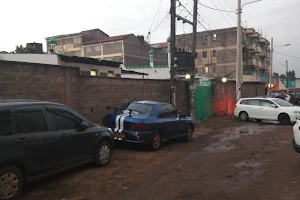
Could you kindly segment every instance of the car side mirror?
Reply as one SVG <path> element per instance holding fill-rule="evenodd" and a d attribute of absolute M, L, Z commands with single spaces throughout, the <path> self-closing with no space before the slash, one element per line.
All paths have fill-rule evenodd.
<path fill-rule="evenodd" d="M 80 124 L 81 130 L 87 130 L 85 129 L 89 128 L 89 124 L 86 122 L 85 121 L 81 122 L 81 126 Z"/>

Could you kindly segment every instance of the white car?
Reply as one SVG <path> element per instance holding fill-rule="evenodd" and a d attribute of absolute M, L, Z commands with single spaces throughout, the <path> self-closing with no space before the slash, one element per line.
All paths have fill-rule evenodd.
<path fill-rule="evenodd" d="M 293 127 L 293 131 L 294 135 L 293 144 L 294 150 L 298 153 L 300 153 L 300 121 L 298 118 L 294 126 Z"/>
<path fill-rule="evenodd" d="M 278 121 L 282 124 L 288 124 L 296 122 L 296 118 L 300 118 L 300 107 L 294 106 L 288 102 L 284 100 L 277 98 L 261 98 L 258 97 L 254 98 L 243 98 L 238 101 L 234 108 L 234 115 L 243 121 L 247 121 L 249 119 L 254 119 L 258 121 L 265 120 L 274 121 Z"/>

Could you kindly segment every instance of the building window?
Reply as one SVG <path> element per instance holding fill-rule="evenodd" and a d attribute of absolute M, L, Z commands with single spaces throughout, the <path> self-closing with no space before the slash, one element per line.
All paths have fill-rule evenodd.
<path fill-rule="evenodd" d="M 91 70 L 90 73 L 91 76 L 97 76 L 97 70 Z"/>
<path fill-rule="evenodd" d="M 186 40 L 184 39 L 182 39 L 181 44 L 183 46 L 187 45 L 186 44 Z"/>
<path fill-rule="evenodd" d="M 81 44 L 81 37 L 74 37 L 73 39 L 73 43 L 76 44 Z"/>
<path fill-rule="evenodd" d="M 107 76 L 110 77 L 114 77 L 114 71 L 108 71 Z"/>
<path fill-rule="evenodd" d="M 121 49 L 121 42 L 116 42 L 118 43 L 114 43 L 114 49 Z"/>
<path fill-rule="evenodd" d="M 91 47 L 86 47 L 86 51 L 89 52 L 91 52 Z"/>
<path fill-rule="evenodd" d="M 202 58 L 207 58 L 207 51 L 203 51 L 202 54 Z"/>
<path fill-rule="evenodd" d="M 217 57 L 217 53 L 216 50 L 213 50 L 212 52 L 212 56 L 215 57 Z"/>
<path fill-rule="evenodd" d="M 96 45 L 94 49 L 96 50 L 94 51 L 99 51 L 97 52 L 101 51 L 101 49 L 100 45 Z"/>

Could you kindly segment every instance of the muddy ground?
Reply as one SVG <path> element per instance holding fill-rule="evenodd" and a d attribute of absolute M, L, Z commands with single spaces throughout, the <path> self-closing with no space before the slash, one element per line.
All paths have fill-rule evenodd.
<path fill-rule="evenodd" d="M 31 184 L 19 199 L 25 200 L 94 200 L 142 200 L 178 200 L 183 199 L 190 200 L 194 199 L 209 200 L 236 200 L 240 199 L 247 200 L 296 200 L 300 199 L 300 154 L 296 154 L 292 147 L 292 126 L 284 126 L 273 124 L 251 122 L 243 123 L 228 118 L 214 117 L 214 118 L 200 122 L 198 129 L 195 133 L 193 141 L 187 143 L 176 141 L 168 143 L 159 152 L 151 152 L 146 149 L 129 145 L 119 145 L 112 158 L 110 165 L 104 168 L 98 169 L 89 164 L 35 183 Z"/>

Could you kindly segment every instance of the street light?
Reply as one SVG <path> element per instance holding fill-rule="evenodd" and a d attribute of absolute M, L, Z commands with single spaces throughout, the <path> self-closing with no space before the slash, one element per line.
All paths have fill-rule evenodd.
<path fill-rule="evenodd" d="M 189 80 L 191 77 L 191 75 L 190 74 L 186 74 L 185 77 L 185 79 Z"/>
<path fill-rule="evenodd" d="M 242 64 L 242 35 L 241 20 L 241 16 L 242 10 L 245 5 L 251 4 L 263 0 L 257 0 L 246 3 L 242 5 L 241 4 L 241 0 L 238 0 L 237 13 L 237 46 L 236 65 L 236 94 L 237 102 L 240 98 L 241 92 L 241 78 L 243 75 L 243 68 L 241 64 Z"/>
<path fill-rule="evenodd" d="M 227 78 L 225 76 L 223 79 L 222 77 L 222 82 L 225 83 L 227 82 Z"/>
<path fill-rule="evenodd" d="M 278 46 L 273 47 L 273 37 L 271 38 L 271 42 L 270 57 L 270 62 L 269 77 L 269 83 L 270 85 L 272 81 L 272 77 L 273 69 L 272 71 L 273 67 L 273 53 L 275 48 L 290 46 L 291 44 L 280 45 Z M 269 94 L 271 91 L 271 87 L 269 87 Z"/>

